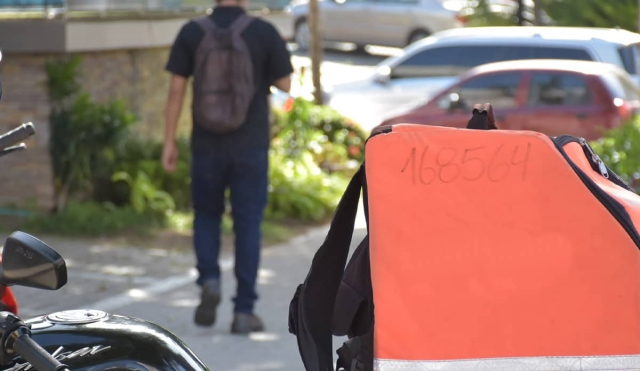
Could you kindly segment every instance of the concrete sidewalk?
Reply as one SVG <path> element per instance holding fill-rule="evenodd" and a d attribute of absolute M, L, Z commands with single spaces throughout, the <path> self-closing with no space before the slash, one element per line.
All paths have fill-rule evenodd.
<path fill-rule="evenodd" d="M 229 334 L 232 315 L 232 297 L 235 290 L 235 278 L 233 274 L 233 260 L 228 254 L 221 259 L 223 271 L 223 302 L 219 309 L 218 323 L 211 329 L 193 325 L 193 311 L 198 302 L 199 292 L 194 284 L 193 255 L 189 250 L 170 251 L 102 246 L 82 246 L 62 241 L 47 240 L 68 261 L 69 283 L 58 292 L 42 291 L 15 286 L 15 291 L 21 306 L 21 316 L 26 317 L 59 310 L 80 308 L 105 310 L 114 313 L 142 318 L 164 326 L 185 341 L 212 371 L 295 370 L 303 369 L 298 352 L 295 337 L 288 333 L 288 306 L 297 285 L 304 280 L 314 254 L 326 237 L 327 227 L 314 230 L 287 243 L 264 250 L 259 277 L 259 293 L 261 298 L 256 309 L 265 322 L 267 332 L 245 336 Z M 364 238 L 367 230 L 357 229 L 352 242 L 352 248 Z M 337 347 L 344 339 L 336 339 Z"/>
<path fill-rule="evenodd" d="M 144 318 L 162 325 L 182 338 L 212 370 L 242 371 L 265 370 L 299 370 L 303 369 L 299 356 L 295 337 L 288 333 L 288 307 L 297 285 L 304 280 L 315 252 L 322 243 L 326 235 L 326 229 L 321 229 L 285 245 L 265 250 L 259 276 L 259 293 L 261 297 L 257 307 L 257 313 L 265 320 L 266 332 L 252 335 L 248 337 L 229 334 L 232 316 L 232 304 L 231 299 L 235 290 L 235 280 L 230 260 L 223 272 L 223 302 L 219 309 L 219 319 L 213 329 L 203 329 L 192 324 L 193 309 L 198 302 L 198 289 L 193 285 L 189 284 L 165 294 L 150 297 L 114 311 L 117 313 Z M 357 230 L 352 245 L 359 243 L 366 233 L 364 230 Z M 341 341 L 336 338 L 336 344 Z"/>

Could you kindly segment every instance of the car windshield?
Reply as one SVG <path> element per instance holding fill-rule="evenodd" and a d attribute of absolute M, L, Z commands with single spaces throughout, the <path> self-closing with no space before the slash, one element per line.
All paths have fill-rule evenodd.
<path fill-rule="evenodd" d="M 618 52 L 623 63 L 625 70 L 630 74 L 638 74 L 639 60 L 639 44 L 634 44 L 625 46 L 618 49 Z"/>

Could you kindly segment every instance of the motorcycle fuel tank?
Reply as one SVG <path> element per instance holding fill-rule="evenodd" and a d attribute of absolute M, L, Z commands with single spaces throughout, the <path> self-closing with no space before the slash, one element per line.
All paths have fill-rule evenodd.
<path fill-rule="evenodd" d="M 112 314 L 96 310 L 68 310 L 30 319 L 25 321 L 31 328 L 33 339 L 72 371 L 172 371 L 177 370 L 210 371 L 185 343 L 172 333 L 158 325 L 141 319 Z M 0 368 L 3 371 L 36 371 L 31 365 L 17 357 L 13 364 Z"/>

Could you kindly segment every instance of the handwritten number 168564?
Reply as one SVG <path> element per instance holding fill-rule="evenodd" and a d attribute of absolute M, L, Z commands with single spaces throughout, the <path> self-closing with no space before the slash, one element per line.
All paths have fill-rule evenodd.
<path fill-rule="evenodd" d="M 436 181 L 447 183 L 461 180 L 472 181 L 477 181 L 484 177 L 493 182 L 500 182 L 509 176 L 514 168 L 518 170 L 517 176 L 524 181 L 527 175 L 527 167 L 530 157 L 531 143 L 524 145 L 501 145 L 496 148 L 489 149 L 485 146 L 461 149 L 445 147 L 432 151 L 429 146 L 419 149 L 415 147 L 411 148 L 409 155 L 400 172 L 409 173 L 413 184 L 420 184 L 429 185 Z"/>

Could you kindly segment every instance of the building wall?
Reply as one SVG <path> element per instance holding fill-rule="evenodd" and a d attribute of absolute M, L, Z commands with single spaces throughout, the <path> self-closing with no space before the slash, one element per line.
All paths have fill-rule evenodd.
<path fill-rule="evenodd" d="M 169 47 L 159 48 L 131 50 L 103 51 L 87 53 L 78 53 L 83 57 L 82 74 L 83 88 L 91 94 L 94 99 L 102 101 L 120 98 L 126 100 L 130 108 L 138 115 L 139 122 L 135 130 L 143 136 L 162 140 L 164 133 L 164 112 L 169 83 L 169 75 L 164 69 L 169 53 Z M 182 133 L 187 133 L 191 125 L 190 118 L 191 91 L 188 89 L 179 126 Z"/>

